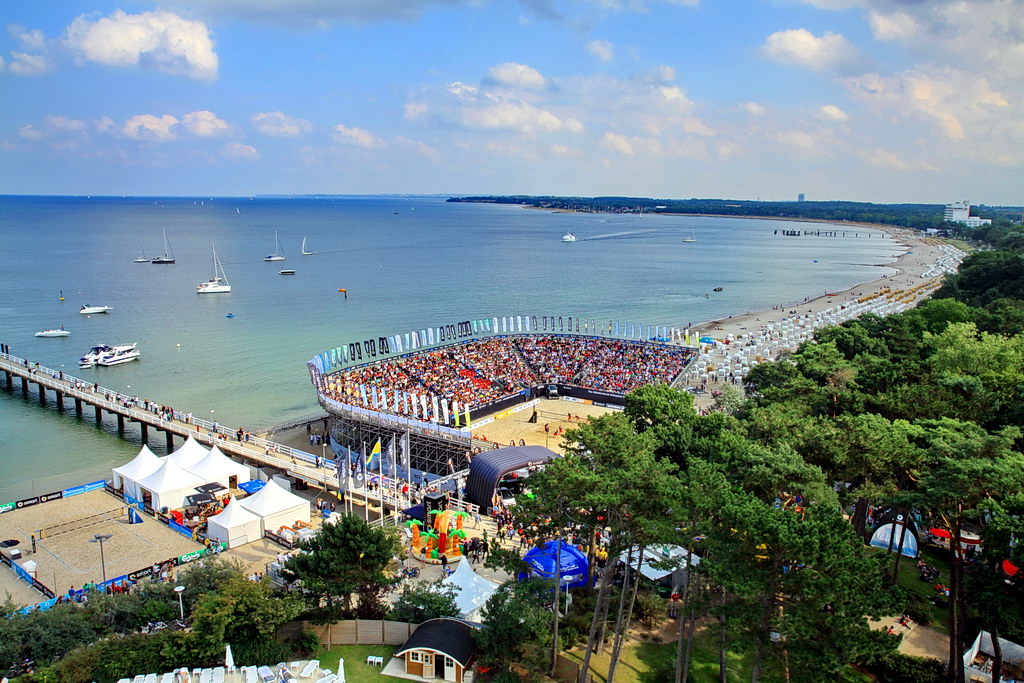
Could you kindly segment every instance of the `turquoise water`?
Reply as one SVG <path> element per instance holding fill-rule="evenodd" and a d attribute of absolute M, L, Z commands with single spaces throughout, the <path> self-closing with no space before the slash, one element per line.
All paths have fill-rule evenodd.
<path fill-rule="evenodd" d="M 228 425 L 257 429 L 317 411 L 305 364 L 313 354 L 348 342 L 481 317 L 523 314 L 583 317 L 678 326 L 798 300 L 875 278 L 892 270 L 869 265 L 891 263 L 901 249 L 881 235 L 841 238 L 784 238 L 774 230 L 824 227 L 798 223 L 722 218 L 551 213 L 512 206 L 448 203 L 437 197 L 244 198 L 98 198 L 0 197 L 0 338 L 16 354 L 125 393 L 143 396 Z M 0 397 L 0 502 L 103 477 L 138 451 L 137 432 L 127 440 L 24 400 L 18 392 Z M 77 369 L 77 357 L 100 343 L 138 342 L 142 361 L 110 368 Z M 211 246 L 213 242 L 233 288 L 232 293 L 196 296 L 195 285 L 212 274 Z M 161 254 L 164 227 L 178 262 L 174 265 L 133 264 L 143 248 L 149 257 Z M 73 334 L 68 338 L 35 339 L 35 331 L 64 324 Z M 261 257 L 273 251 L 277 229 L 287 261 L 266 264 Z M 113 306 L 111 314 L 86 317 L 76 312 L 82 304 Z M 303 236 L 317 255 L 300 256 Z M 560 242 L 567 229 L 580 238 L 575 244 Z M 282 266 L 298 270 L 294 277 L 277 275 Z M 693 233 L 698 242 L 681 243 Z M 347 287 L 348 300 L 336 291 Z"/>

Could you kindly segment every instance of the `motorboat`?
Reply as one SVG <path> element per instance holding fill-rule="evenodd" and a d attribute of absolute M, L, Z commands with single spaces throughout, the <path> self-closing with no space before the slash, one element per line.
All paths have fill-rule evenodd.
<path fill-rule="evenodd" d="M 304 236 L 301 249 L 301 255 L 313 255 L 318 252 L 312 251 L 307 249 L 307 238 Z"/>
<path fill-rule="evenodd" d="M 165 227 L 163 230 L 164 252 L 163 256 L 154 258 L 150 262 L 154 264 L 175 264 L 175 258 L 169 244 L 166 233 Z"/>
<path fill-rule="evenodd" d="M 136 360 L 140 358 L 141 354 L 136 348 L 137 344 L 115 346 L 111 351 L 102 355 L 96 364 L 102 366 L 112 366 Z"/>
<path fill-rule="evenodd" d="M 47 338 L 56 337 L 65 337 L 70 336 L 71 332 L 64 329 L 63 324 L 60 328 L 54 329 L 49 329 L 38 332 L 36 332 L 34 336 Z"/>
<path fill-rule="evenodd" d="M 577 237 L 571 232 L 566 232 L 562 237 L 562 242 L 573 242 L 577 241 Z"/>
<path fill-rule="evenodd" d="M 98 314 L 102 313 L 106 313 L 112 310 L 112 307 L 106 306 L 91 306 L 87 304 L 82 306 L 79 312 L 84 315 Z"/>
<path fill-rule="evenodd" d="M 127 345 L 109 345 L 103 344 L 92 347 L 89 352 L 82 356 L 79 361 L 80 368 L 89 368 L 102 363 L 100 362 L 109 356 L 112 360 L 119 355 L 123 357 L 134 352 L 136 356 L 118 362 L 124 362 L 137 358 L 140 354 L 135 350 L 136 344 Z M 117 364 L 109 362 L 105 364 Z"/>
<path fill-rule="evenodd" d="M 293 269 L 281 269 L 279 272 L 280 275 L 293 275 L 297 272 Z"/>
<path fill-rule="evenodd" d="M 217 256 L 214 245 L 213 252 L 213 275 L 208 281 L 200 283 L 196 288 L 197 294 L 208 293 L 229 293 L 231 290 L 231 286 L 227 279 L 222 266 Z"/>
<path fill-rule="evenodd" d="M 712 291 L 716 292 L 720 292 L 723 291 L 723 287 L 714 287 Z"/>
<path fill-rule="evenodd" d="M 285 261 L 285 256 L 283 255 L 283 251 L 280 244 L 277 231 L 275 231 L 275 252 L 264 257 L 265 262 Z"/>

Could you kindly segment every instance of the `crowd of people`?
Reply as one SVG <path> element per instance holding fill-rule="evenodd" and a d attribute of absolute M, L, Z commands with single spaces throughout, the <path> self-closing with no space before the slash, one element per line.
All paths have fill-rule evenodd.
<path fill-rule="evenodd" d="M 459 423 L 456 413 L 464 413 L 467 408 L 483 406 L 541 384 L 556 383 L 577 385 L 597 390 L 624 394 L 646 384 L 671 383 L 694 357 L 694 350 L 684 347 L 624 340 L 560 335 L 524 335 L 478 340 L 387 360 L 330 374 L 324 378 L 324 390 L 327 396 L 339 402 L 426 420 Z"/>

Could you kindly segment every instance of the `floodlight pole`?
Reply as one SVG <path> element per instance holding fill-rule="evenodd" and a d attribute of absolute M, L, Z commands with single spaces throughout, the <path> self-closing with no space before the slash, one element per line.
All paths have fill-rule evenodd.
<path fill-rule="evenodd" d="M 182 594 L 185 589 L 185 586 L 178 585 L 180 586 L 175 586 L 174 591 L 177 595 L 179 600 L 179 606 L 180 618 L 183 623 L 184 621 L 183 601 Z"/>
<path fill-rule="evenodd" d="M 104 542 L 110 539 L 113 534 L 95 534 L 93 539 L 89 539 L 89 542 L 99 543 L 101 559 L 101 570 L 104 587 L 104 592 L 106 592 L 108 588 L 106 585 L 105 559 L 103 546 Z"/>

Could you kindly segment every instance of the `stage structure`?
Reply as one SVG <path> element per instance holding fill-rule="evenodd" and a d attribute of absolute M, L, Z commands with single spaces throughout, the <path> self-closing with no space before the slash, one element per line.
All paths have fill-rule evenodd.
<path fill-rule="evenodd" d="M 549 384 L 554 384 L 560 394 L 579 400 L 622 405 L 623 393 L 588 386 L 585 376 L 568 376 L 555 383 L 546 380 L 508 382 L 490 379 L 466 365 L 458 369 L 459 375 L 469 375 L 469 381 L 481 383 L 487 400 L 463 400 L 408 383 L 404 387 L 349 384 L 340 391 L 344 373 L 367 371 L 388 362 L 415 363 L 423 354 L 457 352 L 463 346 L 495 340 L 556 339 L 561 343 L 613 342 L 651 354 L 673 355 L 676 361 L 696 349 L 691 348 L 700 333 L 693 330 L 618 321 L 602 321 L 574 316 L 525 316 L 519 315 L 476 319 L 351 342 L 316 355 L 307 364 L 321 406 L 332 416 L 331 434 L 335 451 L 341 455 L 350 450 L 349 459 L 355 463 L 355 454 L 372 461 L 371 449 L 379 443 L 391 452 L 368 468 L 375 472 L 394 468 L 418 470 L 441 477 L 469 468 L 467 454 L 475 448 L 491 449 L 492 443 L 473 440 L 471 428 L 493 420 L 495 416 L 528 408 Z M 526 369 L 530 364 L 517 352 L 514 359 Z"/>

